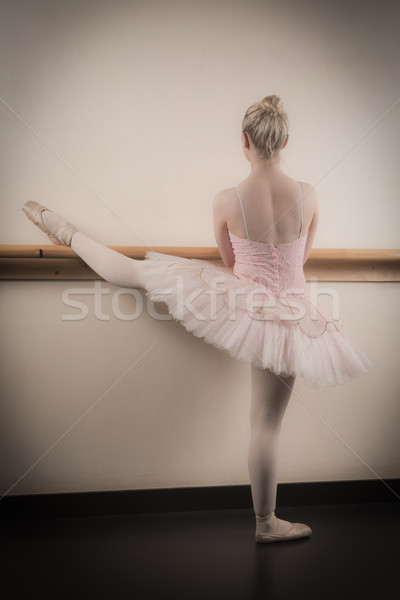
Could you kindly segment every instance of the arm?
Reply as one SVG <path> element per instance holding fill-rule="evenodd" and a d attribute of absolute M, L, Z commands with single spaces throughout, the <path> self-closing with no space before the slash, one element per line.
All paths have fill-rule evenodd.
<path fill-rule="evenodd" d="M 226 199 L 224 192 L 219 192 L 214 198 L 213 205 L 214 236 L 222 259 L 225 266 L 229 268 L 233 267 L 235 263 L 235 257 L 228 233 L 227 220 L 225 215 L 227 214 L 225 205 Z"/>
<path fill-rule="evenodd" d="M 312 213 L 311 221 L 309 226 L 303 260 L 303 265 L 305 264 L 309 256 L 314 240 L 318 224 L 319 216 L 318 202 L 316 193 L 313 187 L 310 185 L 307 190 L 304 199 L 307 209 Z"/>

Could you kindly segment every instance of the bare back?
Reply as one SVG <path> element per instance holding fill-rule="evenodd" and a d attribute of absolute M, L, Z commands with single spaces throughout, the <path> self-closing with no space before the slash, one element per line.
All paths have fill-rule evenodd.
<path fill-rule="evenodd" d="M 267 178 L 250 177 L 239 184 L 238 188 L 245 215 L 244 219 L 237 192 L 235 188 L 227 189 L 226 220 L 228 228 L 235 236 L 247 238 L 246 221 L 249 239 L 270 244 L 280 244 L 289 242 L 308 232 L 316 207 L 310 192 L 311 186 L 300 181 L 301 190 L 298 182 L 282 173 Z M 303 199 L 301 203 L 301 191 Z"/>

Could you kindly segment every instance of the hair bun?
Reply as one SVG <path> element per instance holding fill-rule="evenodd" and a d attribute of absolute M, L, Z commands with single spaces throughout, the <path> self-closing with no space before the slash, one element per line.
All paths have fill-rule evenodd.
<path fill-rule="evenodd" d="M 265 111 L 274 116 L 281 116 L 284 112 L 282 100 L 277 96 L 275 95 L 265 96 L 261 102 L 261 106 Z"/>
<path fill-rule="evenodd" d="M 242 132 L 246 133 L 252 141 L 260 156 L 264 158 L 269 158 L 285 146 L 288 134 L 289 121 L 281 100 L 277 95 L 270 95 L 265 97 L 260 101 L 250 106 L 247 110 L 242 121 Z"/>

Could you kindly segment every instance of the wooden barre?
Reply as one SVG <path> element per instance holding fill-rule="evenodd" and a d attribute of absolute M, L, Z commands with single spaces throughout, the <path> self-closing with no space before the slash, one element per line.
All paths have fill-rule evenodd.
<path fill-rule="evenodd" d="M 305 275 L 308 280 L 315 278 L 321 281 L 400 281 L 400 249 L 320 249 L 312 249 L 305 267 Z M 51 245 L 0 245 L 0 280 L 59 280 L 100 279 L 70 247 Z M 146 251 L 154 251 L 181 257 L 207 260 L 214 264 L 223 264 L 217 247 L 161 246 L 109 246 L 114 250 L 134 259 L 144 259 Z"/>
<path fill-rule="evenodd" d="M 155 251 L 190 258 L 199 258 L 207 260 L 221 260 L 219 252 L 216 247 L 185 247 L 153 246 L 109 246 L 110 248 L 131 258 L 139 259 L 143 259 L 147 251 Z M 0 245 L 0 258 L 49 258 L 60 258 L 64 259 L 71 258 L 79 258 L 75 252 L 69 247 L 61 245 L 43 245 L 39 246 L 33 245 Z"/>

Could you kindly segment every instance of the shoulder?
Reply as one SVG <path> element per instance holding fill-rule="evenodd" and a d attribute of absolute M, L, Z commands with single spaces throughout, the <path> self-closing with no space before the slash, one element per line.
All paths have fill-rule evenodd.
<path fill-rule="evenodd" d="M 228 188 L 221 190 L 214 195 L 213 202 L 213 206 L 214 210 L 225 210 L 228 206 L 232 204 L 232 200 L 236 194 L 236 190 L 233 186 L 232 188 Z"/>
<path fill-rule="evenodd" d="M 304 195 L 315 197 L 316 197 L 316 192 L 314 187 L 309 183 L 302 181 L 297 182 L 299 183 L 302 189 Z"/>
<path fill-rule="evenodd" d="M 300 184 L 302 190 L 304 202 L 305 202 L 309 205 L 313 205 L 317 208 L 318 200 L 317 195 L 314 187 L 309 183 L 301 181 L 297 182 Z"/>

